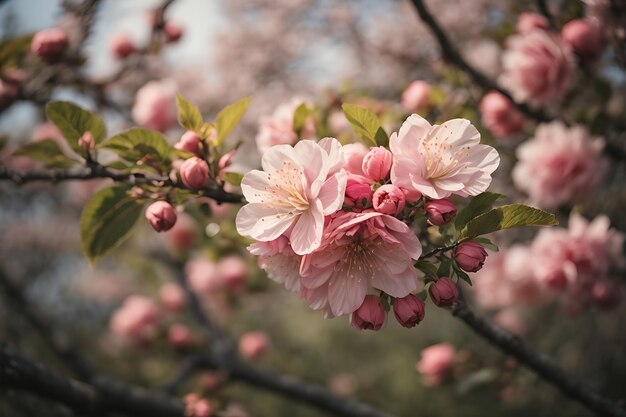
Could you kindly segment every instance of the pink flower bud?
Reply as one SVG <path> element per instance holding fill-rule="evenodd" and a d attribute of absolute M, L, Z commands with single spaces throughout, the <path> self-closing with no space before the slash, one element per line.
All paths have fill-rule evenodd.
<path fill-rule="evenodd" d="M 444 225 L 450 222 L 457 214 L 457 209 L 449 198 L 444 198 L 437 200 L 432 200 L 426 203 L 424 207 L 430 224 L 438 226 Z"/>
<path fill-rule="evenodd" d="M 360 330 L 372 330 L 376 331 L 381 329 L 385 325 L 386 319 L 386 312 L 384 309 L 378 296 L 371 295 L 367 295 L 359 308 L 351 314 L 350 321 L 353 327 Z"/>
<path fill-rule="evenodd" d="M 603 45 L 603 39 L 602 34 L 599 28 L 588 21 L 583 19 L 577 19 L 569 22 L 563 26 L 561 34 L 564 41 L 570 45 L 575 53 L 581 57 L 590 58 L 600 55 Z"/>
<path fill-rule="evenodd" d="M 193 339 L 191 331 L 187 326 L 180 324 L 174 324 L 169 327 L 168 334 L 168 339 L 170 344 L 175 348 L 185 348 L 191 346 L 193 343 Z"/>
<path fill-rule="evenodd" d="M 344 201 L 345 205 L 358 209 L 363 209 L 371 207 L 372 201 L 373 193 L 369 184 L 353 182 L 346 187 L 346 193 Z"/>
<path fill-rule="evenodd" d="M 480 110 L 482 113 L 482 122 L 491 132 L 495 136 L 499 138 L 512 136 L 521 132 L 526 121 L 525 117 L 518 111 L 506 97 L 499 93 L 494 91 L 484 96 L 480 104 Z"/>
<path fill-rule="evenodd" d="M 109 41 L 109 47 L 112 54 L 118 59 L 124 59 L 138 51 L 128 36 L 124 34 L 115 34 Z"/>
<path fill-rule="evenodd" d="M 37 56 L 48 62 L 51 62 L 58 58 L 64 51 L 68 45 L 68 39 L 66 33 L 57 28 L 51 28 L 42 30 L 36 33 L 31 42 L 31 51 Z"/>
<path fill-rule="evenodd" d="M 451 345 L 446 343 L 441 343 L 423 349 L 421 353 L 421 358 L 416 366 L 416 370 L 421 373 L 424 379 L 423 381 L 426 386 L 433 387 L 439 385 L 444 381 L 446 377 L 450 375 L 454 361 L 455 348 Z"/>
<path fill-rule="evenodd" d="M 192 393 L 186 395 L 184 399 L 185 407 L 185 416 L 190 417 L 211 417 L 213 413 L 211 404 L 209 400 L 204 398 L 200 398 L 199 394 Z"/>
<path fill-rule="evenodd" d="M 166 22 L 163 30 L 165 35 L 165 38 L 168 43 L 171 43 L 179 41 L 183 34 L 183 28 L 179 25 L 170 22 Z"/>
<path fill-rule="evenodd" d="M 195 132 L 191 131 L 186 131 L 182 136 L 180 140 L 173 146 L 177 149 L 181 150 L 198 155 L 200 150 L 199 148 L 200 138 Z"/>
<path fill-rule="evenodd" d="M 193 157 L 186 160 L 182 165 L 180 169 L 180 175 L 183 183 L 188 187 L 194 189 L 200 189 L 206 186 L 208 182 L 209 168 L 207 164 L 203 159 L 197 157 Z"/>
<path fill-rule="evenodd" d="M 162 286 L 159 291 L 159 296 L 162 304 L 166 310 L 173 312 L 177 312 L 181 310 L 185 306 L 186 302 L 186 298 L 184 293 L 182 289 L 177 284 L 169 283 Z"/>
<path fill-rule="evenodd" d="M 607 279 L 603 279 L 594 283 L 591 292 L 592 299 L 594 303 L 599 309 L 608 310 L 619 304 L 621 296 L 619 285 L 614 281 Z"/>
<path fill-rule="evenodd" d="M 461 269 L 467 272 L 476 272 L 482 268 L 488 254 L 484 247 L 478 243 L 474 242 L 463 242 L 456 248 L 455 255 L 455 260 Z"/>
<path fill-rule="evenodd" d="M 521 34 L 526 34 L 534 30 L 538 29 L 543 30 L 548 29 L 549 25 L 547 19 L 543 16 L 537 13 L 530 12 L 520 13 L 516 26 L 516 31 Z"/>
<path fill-rule="evenodd" d="M 175 225 L 177 218 L 176 212 L 173 206 L 167 202 L 163 201 L 158 201 L 151 204 L 147 209 L 145 213 L 146 218 L 154 230 L 158 232 L 166 231 L 170 229 Z"/>
<path fill-rule="evenodd" d="M 390 151 L 383 147 L 379 146 L 371 149 L 365 156 L 362 163 L 362 169 L 366 176 L 375 181 L 383 180 L 387 178 L 390 172 L 393 160 L 393 156 Z"/>
<path fill-rule="evenodd" d="M 116 334 L 128 338 L 137 343 L 145 343 L 154 335 L 159 318 L 159 313 L 156 304 L 150 299 L 144 296 L 133 295 L 127 298 L 119 309 L 113 315 L 110 322 L 111 330 Z"/>
<path fill-rule="evenodd" d="M 92 133 L 89 131 L 87 131 L 79 138 L 78 143 L 79 146 L 83 151 L 85 155 L 95 148 L 95 142 Z"/>
<path fill-rule="evenodd" d="M 196 241 L 196 228 L 193 219 L 187 214 L 181 213 L 174 227 L 166 233 L 166 237 L 173 250 L 180 251 L 184 251 L 193 247 Z"/>
<path fill-rule="evenodd" d="M 378 212 L 391 215 L 395 215 L 401 212 L 405 205 L 406 199 L 404 194 L 401 189 L 391 184 L 387 184 L 378 188 L 375 192 L 372 199 L 374 209 Z"/>
<path fill-rule="evenodd" d="M 239 341 L 239 351 L 242 356 L 248 359 L 258 359 L 262 357 L 267 353 L 270 344 L 269 339 L 265 333 L 256 331 L 258 332 L 249 332 L 242 335 Z"/>
<path fill-rule="evenodd" d="M 449 277 L 439 277 L 436 281 L 432 283 L 429 289 L 429 292 L 434 304 L 440 307 L 449 307 L 457 302 L 459 293 L 457 285 Z"/>
<path fill-rule="evenodd" d="M 396 298 L 393 304 L 393 308 L 394 314 L 397 320 L 403 327 L 412 328 L 424 319 L 425 313 L 425 304 L 420 298 L 412 294 L 410 294 L 402 298 Z"/>
<path fill-rule="evenodd" d="M 235 293 L 241 292 L 244 288 L 248 273 L 246 264 L 242 258 L 238 256 L 227 256 L 219 261 L 217 268 L 219 277 L 220 275 L 220 280 L 224 282 L 226 288 Z"/>
<path fill-rule="evenodd" d="M 403 93 L 401 99 L 401 103 L 407 110 L 412 111 L 416 110 L 416 109 L 428 106 L 429 102 L 430 86 L 427 82 L 418 80 L 411 83 Z"/>

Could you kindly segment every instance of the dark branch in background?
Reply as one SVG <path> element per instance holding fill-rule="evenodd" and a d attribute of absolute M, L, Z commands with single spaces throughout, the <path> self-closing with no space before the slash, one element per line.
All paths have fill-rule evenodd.
<path fill-rule="evenodd" d="M 75 180 L 104 179 L 111 179 L 116 182 L 120 182 L 132 185 L 147 185 L 159 187 L 172 187 L 182 189 L 189 189 L 181 182 L 175 181 L 168 177 L 150 174 L 134 173 L 123 172 L 111 169 L 93 162 L 88 168 L 63 170 L 59 169 L 49 170 L 36 170 L 25 172 L 20 172 L 14 171 L 4 166 L 0 166 L 0 180 L 8 180 L 18 185 L 21 185 L 29 182 L 40 181 L 57 182 Z M 229 193 L 217 187 L 208 187 L 200 191 L 202 195 L 221 203 L 242 203 L 243 197 L 237 194 Z"/>
<path fill-rule="evenodd" d="M 464 301 L 459 301 L 453 309 L 452 314 L 460 319 L 476 333 L 507 354 L 515 358 L 542 378 L 556 387 L 563 393 L 586 407 L 593 412 L 600 416 L 622 417 L 626 416 L 626 411 L 618 406 L 613 402 L 596 392 L 592 387 L 562 370 L 552 362 L 529 348 L 520 338 L 505 330 L 494 325 L 486 319 L 472 312 Z"/>
<path fill-rule="evenodd" d="M 527 104 L 515 101 L 509 92 L 503 89 L 488 77 L 468 63 L 450 41 L 447 35 L 431 13 L 426 7 L 423 0 L 411 0 L 421 19 L 428 27 L 439 44 L 442 52 L 442 56 L 448 63 L 453 65 L 468 74 L 473 81 L 482 87 L 487 90 L 495 90 L 504 96 L 523 113 L 540 122 L 547 122 L 554 119 L 541 111 L 530 108 Z"/>
<path fill-rule="evenodd" d="M 550 12 L 547 4 L 547 0 L 537 0 L 537 6 L 541 14 L 545 17 L 548 22 L 549 26 L 553 29 L 556 29 L 556 23 L 554 18 Z"/>
<path fill-rule="evenodd" d="M 96 384 L 92 385 L 67 378 L 59 374 L 8 350 L 5 344 L 0 343 L 0 386 L 5 388 L 26 391 L 65 405 L 77 412 L 101 413 L 103 412 L 122 413 L 132 416 L 161 417 L 181 417 L 185 416 L 183 403 L 175 399 L 152 393 L 144 389 L 116 382 L 109 381 L 105 384 L 96 380 Z"/>

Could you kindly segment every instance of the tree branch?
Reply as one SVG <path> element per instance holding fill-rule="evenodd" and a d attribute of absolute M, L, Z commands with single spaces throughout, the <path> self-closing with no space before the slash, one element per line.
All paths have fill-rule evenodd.
<path fill-rule="evenodd" d="M 120 182 L 132 185 L 147 185 L 159 187 L 172 187 L 182 189 L 190 189 L 179 181 L 175 181 L 168 177 L 151 174 L 135 173 L 130 173 L 113 170 L 104 166 L 95 163 L 88 167 L 84 168 L 63 170 L 59 169 L 41 170 L 36 170 L 21 172 L 15 171 L 0 165 L 0 180 L 8 180 L 18 185 L 38 181 L 57 182 L 77 180 L 104 179 L 111 179 L 116 182 Z M 199 191 L 203 196 L 211 198 L 220 203 L 241 203 L 243 200 L 243 196 L 227 192 L 217 187 L 208 187 Z"/>
<path fill-rule="evenodd" d="M 184 406 L 181 401 L 158 394 L 153 393 L 141 388 L 124 384 L 110 380 L 96 380 L 96 384 L 92 385 L 67 378 L 45 367 L 17 354 L 10 352 L 4 343 L 0 343 L 0 386 L 11 389 L 26 391 L 65 405 L 78 412 L 107 412 L 122 413 L 133 416 L 184 417 Z"/>
<path fill-rule="evenodd" d="M 521 363 L 542 378 L 559 389 L 562 393 L 580 403 L 593 412 L 600 416 L 622 417 L 626 416 L 626 411 L 618 406 L 613 402 L 592 389 L 589 385 L 565 372 L 552 362 L 527 346 L 520 338 L 505 330 L 492 324 L 486 319 L 474 313 L 465 302 L 460 300 L 452 310 L 452 314 L 460 319 L 475 332 L 505 353 L 514 357 Z"/>
<path fill-rule="evenodd" d="M 423 0 L 411 0 L 421 19 L 427 26 L 430 30 L 440 46 L 443 58 L 450 64 L 455 66 L 469 75 L 472 80 L 486 90 L 495 90 L 507 98 L 515 107 L 528 116 L 540 122 L 548 122 L 554 119 L 542 111 L 533 109 L 526 104 L 515 101 L 511 94 L 502 88 L 496 83 L 484 74 L 469 64 L 454 46 L 442 28 L 430 12 L 425 5 Z"/>
<path fill-rule="evenodd" d="M 549 26 L 553 29 L 556 29 L 556 25 L 555 20 L 550 11 L 548 7 L 547 2 L 546 0 L 537 0 L 537 6 L 541 14 L 545 17 L 548 22 Z"/>

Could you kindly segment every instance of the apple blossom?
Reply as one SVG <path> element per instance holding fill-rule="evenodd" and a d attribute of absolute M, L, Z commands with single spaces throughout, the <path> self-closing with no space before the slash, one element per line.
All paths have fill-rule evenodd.
<path fill-rule="evenodd" d="M 374 209 L 378 212 L 385 214 L 394 215 L 401 213 L 404 208 L 406 200 L 404 193 L 399 188 L 392 184 L 385 184 L 378 188 L 375 192 L 372 199 Z"/>
<path fill-rule="evenodd" d="M 456 283 L 447 277 L 439 277 L 436 281 L 431 284 L 429 288 L 429 293 L 435 305 L 442 307 L 449 307 L 453 305 L 457 302 L 459 293 Z"/>
<path fill-rule="evenodd" d="M 546 18 L 538 13 L 530 12 L 523 12 L 518 16 L 518 20 L 516 26 L 516 31 L 520 34 L 526 34 L 536 30 L 545 30 L 549 28 L 549 24 Z"/>
<path fill-rule="evenodd" d="M 482 122 L 487 129 L 497 138 L 502 138 L 512 136 L 521 132 L 527 119 L 521 114 L 507 98 L 498 92 L 493 91 L 484 96 L 480 104 L 480 110 L 482 114 Z"/>
<path fill-rule="evenodd" d="M 362 304 L 350 315 L 350 321 L 353 327 L 360 330 L 372 330 L 376 331 L 381 329 L 385 325 L 387 313 L 385 311 L 378 296 L 368 295 L 364 299 Z"/>
<path fill-rule="evenodd" d="M 397 320 L 403 327 L 412 328 L 424 319 L 425 315 L 425 305 L 423 300 L 412 294 L 410 294 L 401 298 L 396 298 L 393 303 L 393 308 L 394 314 Z"/>
<path fill-rule="evenodd" d="M 416 366 L 416 370 L 422 374 L 424 385 L 431 387 L 439 385 L 449 376 L 453 366 L 455 350 L 452 345 L 446 343 L 443 343 L 430 346 L 422 350 L 420 360 Z"/>
<path fill-rule="evenodd" d="M 174 146 L 177 149 L 185 151 L 196 155 L 200 155 L 200 150 L 199 145 L 200 139 L 196 133 L 192 131 L 186 131 L 179 140 Z"/>
<path fill-rule="evenodd" d="M 209 181 L 209 167 L 205 160 L 194 156 L 184 161 L 180 168 L 180 174 L 182 182 L 188 187 L 194 189 L 200 189 L 206 186 Z"/>
<path fill-rule="evenodd" d="M 32 53 L 41 58 L 47 62 L 53 61 L 61 55 L 68 46 L 68 38 L 65 32 L 58 28 L 51 28 L 47 29 L 44 29 L 36 33 L 31 42 L 31 49 Z"/>
<path fill-rule="evenodd" d="M 360 183 L 352 181 L 349 181 L 347 187 L 346 187 L 344 203 L 345 205 L 354 209 L 360 210 L 372 207 L 373 192 L 370 185 L 366 183 Z"/>
<path fill-rule="evenodd" d="M 167 283 L 160 288 L 159 292 L 159 296 L 161 303 L 166 310 L 173 312 L 177 312 L 181 311 L 184 307 L 186 303 L 186 299 L 185 294 L 180 286 L 176 284 L 172 283 Z"/>
<path fill-rule="evenodd" d="M 563 26 L 561 33 L 563 40 L 568 43 L 576 54 L 583 58 L 592 58 L 600 54 L 604 45 L 603 38 L 600 28 L 593 24 L 589 20 L 581 19 L 576 19 L 569 22 Z"/>
<path fill-rule="evenodd" d="M 145 213 L 146 218 L 154 230 L 160 232 L 170 230 L 175 225 L 177 218 L 176 212 L 173 206 L 169 203 L 165 201 L 158 201 L 151 204 L 147 209 Z"/>
<path fill-rule="evenodd" d="M 393 160 L 393 156 L 386 148 L 379 146 L 370 149 L 363 159 L 362 166 L 362 170 L 365 175 L 373 181 L 378 181 L 386 179 L 390 172 Z"/>
<path fill-rule="evenodd" d="M 251 359 L 259 359 L 264 356 L 268 351 L 270 346 L 270 342 L 268 337 L 265 333 L 258 331 L 248 332 L 242 335 L 239 340 L 239 351 L 244 358 Z"/>
<path fill-rule="evenodd" d="M 132 295 L 124 300 L 122 305 L 113 315 L 110 321 L 110 328 L 116 334 L 128 338 L 133 341 L 139 343 L 146 342 L 154 333 L 159 320 L 159 315 L 157 306 L 152 300 L 144 296 L 136 295 Z"/>
<path fill-rule="evenodd" d="M 429 102 L 430 84 L 421 80 L 416 80 L 411 83 L 403 93 L 401 99 L 402 105 L 409 111 L 414 111 L 420 108 L 428 106 Z"/>
<path fill-rule="evenodd" d="M 133 120 L 140 126 L 164 132 L 171 128 L 176 122 L 177 118 L 176 97 L 176 86 L 170 80 L 164 80 L 160 81 L 151 81 L 147 83 L 137 91 L 135 98 L 135 103 L 132 109 Z"/>
<path fill-rule="evenodd" d="M 109 41 L 109 48 L 112 54 L 118 59 L 124 59 L 133 54 L 137 52 L 136 48 L 129 37 L 125 34 L 115 34 Z"/>
<path fill-rule="evenodd" d="M 467 272 L 476 272 L 481 269 L 488 254 L 483 246 L 476 242 L 466 241 L 457 246 L 454 256 L 456 262 L 461 269 Z"/>

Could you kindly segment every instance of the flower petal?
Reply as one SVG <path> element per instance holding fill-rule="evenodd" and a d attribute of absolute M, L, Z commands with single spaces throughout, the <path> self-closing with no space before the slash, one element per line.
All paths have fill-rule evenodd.
<path fill-rule="evenodd" d="M 303 255 L 310 253 L 319 247 L 321 242 L 324 220 L 322 210 L 322 204 L 319 200 L 315 200 L 307 211 L 303 212 L 299 216 L 291 233 L 290 237 L 292 249 L 296 254 Z"/>
<path fill-rule="evenodd" d="M 324 182 L 317 197 L 321 203 L 323 208 L 323 215 L 329 215 L 340 209 L 343 205 L 347 180 L 347 173 L 342 169 L 342 170 L 333 175 Z"/>
<path fill-rule="evenodd" d="M 297 217 L 287 211 L 282 211 L 278 209 L 262 203 L 250 203 L 241 208 L 237 214 L 236 221 L 236 226 L 238 231 L 241 235 L 248 236 L 261 241 L 270 241 L 276 239 L 288 229 Z"/>

